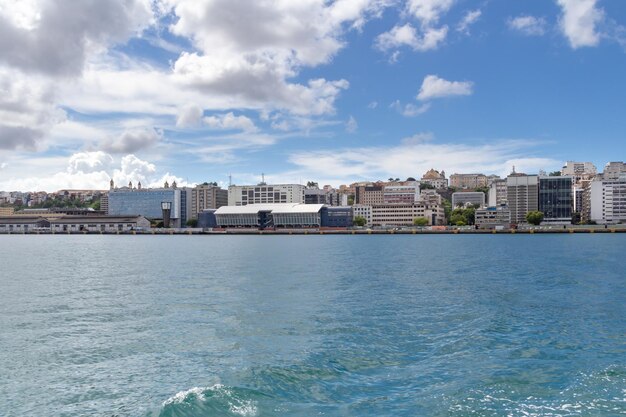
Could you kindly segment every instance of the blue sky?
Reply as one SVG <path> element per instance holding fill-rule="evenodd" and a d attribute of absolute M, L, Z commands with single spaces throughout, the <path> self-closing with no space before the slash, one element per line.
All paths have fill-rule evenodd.
<path fill-rule="evenodd" d="M 349 182 L 421 175 L 428 169 L 505 175 L 514 164 L 519 171 L 557 170 L 566 160 L 592 161 L 601 169 L 608 160 L 624 160 L 626 123 L 626 8 L 622 0 L 481 0 L 301 0 L 250 1 L 238 0 L 107 0 L 78 2 L 55 0 L 0 0 L 0 139 L 0 190 L 54 190 L 64 188 L 107 188 L 110 177 L 120 184 L 141 181 L 147 186 L 175 180 L 184 185 L 213 180 L 227 185 L 229 173 L 237 184 L 258 182 L 262 173 L 272 182 L 305 182 L 311 180 L 336 186 Z"/>

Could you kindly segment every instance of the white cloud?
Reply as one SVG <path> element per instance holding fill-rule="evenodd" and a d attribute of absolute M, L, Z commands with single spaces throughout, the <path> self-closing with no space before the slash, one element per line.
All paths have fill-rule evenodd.
<path fill-rule="evenodd" d="M 226 130 L 242 130 L 248 132 L 255 132 L 257 128 L 252 120 L 245 116 L 236 116 L 231 112 L 224 114 L 217 114 L 212 116 L 204 117 L 203 120 L 204 124 L 213 129 Z"/>
<path fill-rule="evenodd" d="M 431 132 L 420 132 L 422 133 L 417 133 L 409 137 L 403 138 L 401 141 L 402 144 L 411 146 L 412 145 L 425 144 L 423 143 L 431 142 L 434 138 L 434 134 Z"/>
<path fill-rule="evenodd" d="M 346 123 L 346 131 L 349 133 L 354 133 L 356 132 L 358 128 L 358 124 L 356 120 L 353 116 L 350 116 L 347 122 Z"/>
<path fill-rule="evenodd" d="M 430 109 L 431 105 L 430 103 L 424 103 L 420 105 L 416 105 L 412 103 L 408 103 L 404 105 L 398 100 L 395 100 L 389 107 L 395 110 L 402 115 L 406 117 L 413 117 L 417 116 L 426 112 Z"/>
<path fill-rule="evenodd" d="M 71 155 L 68 162 L 67 172 L 70 174 L 86 174 L 103 171 L 108 171 L 113 167 L 114 161 L 113 156 L 101 151 L 96 151 L 94 152 L 82 152 Z"/>
<path fill-rule="evenodd" d="M 378 103 L 377 101 L 373 101 L 369 103 L 367 107 L 369 108 L 367 109 L 372 109 L 372 110 L 377 108 L 378 107 Z"/>
<path fill-rule="evenodd" d="M 481 10 L 476 10 L 468 11 L 463 18 L 459 23 L 456 28 L 456 30 L 464 34 L 469 34 L 469 30 L 470 26 L 476 23 L 482 14 Z"/>
<path fill-rule="evenodd" d="M 143 128 L 141 129 L 134 129 L 128 130 L 115 137 L 105 140 L 102 145 L 102 149 L 108 152 L 122 154 L 133 153 L 146 148 L 153 146 L 162 140 L 162 132 L 158 132 L 154 129 L 150 128 Z"/>
<path fill-rule="evenodd" d="M 422 25 L 429 25 L 437 23 L 440 19 L 442 15 L 449 11 L 454 3 L 454 0 L 408 0 L 407 5 L 407 11 L 422 23 Z"/>
<path fill-rule="evenodd" d="M 427 75 L 424 79 L 418 95 L 417 99 L 422 101 L 451 96 L 465 96 L 473 94 L 473 83 L 468 81 L 449 81 L 439 77 L 436 75 Z"/>
<path fill-rule="evenodd" d="M 563 13 L 559 21 L 560 28 L 568 40 L 572 48 L 576 49 L 582 47 L 596 46 L 600 40 L 600 35 L 597 30 L 597 25 L 604 20 L 604 11 L 596 7 L 598 0 L 557 0 L 558 5 L 562 8 Z"/>
<path fill-rule="evenodd" d="M 26 71 L 64 76 L 80 74 L 88 54 L 98 51 L 101 47 L 123 41 L 133 34 L 139 32 L 153 21 L 153 17 L 149 0 L 128 0 L 123 2 L 114 0 L 100 0 L 95 2 L 54 0 L 31 0 L 24 2 L 9 0 L 0 0 L 0 63 Z"/>
<path fill-rule="evenodd" d="M 507 23 L 510 29 L 517 31 L 525 35 L 530 36 L 541 36 L 545 34 L 546 30 L 547 23 L 545 19 L 527 15 L 526 15 L 508 19 Z"/>
<path fill-rule="evenodd" d="M 198 127 L 201 123 L 203 112 L 202 108 L 197 105 L 193 104 L 188 104 L 180 109 L 178 113 L 176 122 L 176 126 L 182 128 L 193 127 Z"/>
<path fill-rule="evenodd" d="M 448 172 L 480 172 L 505 176 L 510 172 L 512 164 L 529 173 L 537 172 L 540 168 L 547 169 L 560 166 L 561 162 L 547 158 L 535 157 L 525 157 L 533 146 L 527 141 L 492 141 L 488 144 L 468 145 L 448 143 L 435 144 L 430 142 L 430 135 L 419 136 L 416 141 L 406 140 L 400 145 L 385 147 L 346 148 L 329 151 L 311 151 L 292 154 L 288 160 L 298 167 L 293 171 L 283 174 L 284 177 L 302 176 L 308 178 L 318 178 L 321 182 L 337 185 L 358 180 L 370 180 L 378 178 L 420 176 L 430 168 L 444 169 Z"/>
<path fill-rule="evenodd" d="M 411 47 L 414 51 L 426 51 L 438 48 L 445 39 L 448 31 L 447 25 L 440 28 L 434 28 L 428 27 L 423 29 L 421 35 L 409 22 L 401 26 L 395 26 L 388 32 L 380 34 L 376 39 L 376 47 L 381 50 L 385 51 L 405 46 Z"/>

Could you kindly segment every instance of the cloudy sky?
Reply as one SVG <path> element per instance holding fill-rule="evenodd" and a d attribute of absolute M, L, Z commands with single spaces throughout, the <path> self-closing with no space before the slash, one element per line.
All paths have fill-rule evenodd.
<path fill-rule="evenodd" d="M 262 172 L 271 182 L 304 182 L 312 180 L 334 185 L 367 179 L 418 176 L 431 167 L 447 171 L 506 174 L 514 164 L 519 171 L 557 170 L 567 160 L 593 161 L 601 168 L 608 160 L 626 160 L 626 8 L 623 0 L 177 0 L 0 0 L 0 190 L 55 190 L 63 188 L 107 188 L 110 177 L 120 184 L 141 181 L 147 185 L 175 179 L 182 185 L 214 180 L 227 185 L 229 173 L 237 184 L 258 182 Z"/>

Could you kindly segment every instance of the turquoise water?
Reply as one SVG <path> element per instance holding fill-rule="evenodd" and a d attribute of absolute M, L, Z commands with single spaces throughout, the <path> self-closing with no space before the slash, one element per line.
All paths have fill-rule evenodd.
<path fill-rule="evenodd" d="M 12 416 L 476 416 L 626 416 L 626 235 L 596 235 L 372 236 L 0 236 L 0 416 Z"/>

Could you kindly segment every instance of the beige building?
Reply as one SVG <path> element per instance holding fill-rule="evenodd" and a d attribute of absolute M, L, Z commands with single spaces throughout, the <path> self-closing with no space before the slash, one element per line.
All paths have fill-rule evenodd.
<path fill-rule="evenodd" d="M 424 184 L 428 184 L 432 186 L 436 189 L 448 188 L 448 181 L 445 177 L 445 172 L 443 171 L 440 172 L 434 169 L 431 169 L 424 174 L 420 181 Z"/>
<path fill-rule="evenodd" d="M 217 186 L 205 183 L 197 186 L 194 188 L 189 190 L 191 193 L 191 202 L 190 219 L 198 219 L 198 213 L 207 209 L 216 209 L 226 205 L 228 205 L 228 191 Z"/>
<path fill-rule="evenodd" d="M 530 175 L 514 173 L 507 177 L 507 198 L 508 204 L 511 214 L 511 222 L 517 224 L 526 222 L 526 214 L 531 211 L 538 211 L 538 203 L 539 183 L 537 175 Z"/>
<path fill-rule="evenodd" d="M 506 179 L 493 179 L 489 187 L 488 201 L 488 205 L 494 207 L 503 205 L 507 204 L 507 198 L 508 194 L 507 181 Z"/>
<path fill-rule="evenodd" d="M 10 216 L 14 214 L 14 208 L 12 207 L 0 207 L 0 216 Z"/>
<path fill-rule="evenodd" d="M 488 177 L 483 174 L 455 174 L 450 175 L 450 187 L 461 189 L 475 189 L 481 187 L 487 187 L 488 183 Z"/>
<path fill-rule="evenodd" d="M 415 219 L 422 217 L 428 219 L 428 225 L 441 225 L 445 224 L 445 212 L 443 206 L 439 205 L 430 205 L 422 203 L 417 203 L 413 204 L 385 204 L 372 206 L 372 226 L 412 226 Z"/>
<path fill-rule="evenodd" d="M 250 204 L 276 204 L 280 203 L 305 204 L 305 194 L 306 186 L 298 184 L 269 184 L 261 183 L 256 185 L 230 186 L 228 190 L 228 206 L 244 206 Z"/>
<path fill-rule="evenodd" d="M 490 207 L 478 209 L 475 212 L 475 225 L 480 229 L 485 229 L 508 228 L 511 223 L 511 213 L 508 207 L 504 206 L 497 207 Z"/>
<path fill-rule="evenodd" d="M 384 185 L 371 185 L 362 185 L 356 186 L 355 191 L 355 204 L 367 205 L 382 204 L 384 203 Z"/>

